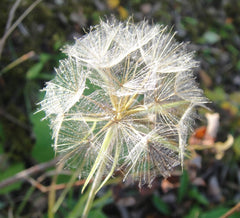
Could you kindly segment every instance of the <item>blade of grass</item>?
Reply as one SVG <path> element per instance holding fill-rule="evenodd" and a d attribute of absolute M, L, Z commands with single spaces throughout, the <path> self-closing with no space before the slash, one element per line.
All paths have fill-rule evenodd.
<path fill-rule="evenodd" d="M 16 217 L 20 217 L 19 216 L 25 207 L 28 201 L 35 189 L 34 185 L 33 187 L 32 185 L 28 190 L 23 199 L 21 202 L 21 203 L 17 209 L 16 213 Z"/>

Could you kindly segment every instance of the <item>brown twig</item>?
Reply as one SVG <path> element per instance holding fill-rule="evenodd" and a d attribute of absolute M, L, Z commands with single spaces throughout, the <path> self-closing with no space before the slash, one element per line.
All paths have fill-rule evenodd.
<path fill-rule="evenodd" d="M 35 52 L 33 51 L 31 51 L 27 53 L 18 58 L 9 64 L 0 71 L 0 76 L 1 76 L 8 71 L 13 68 L 25 61 L 31 58 L 35 55 Z"/>
<path fill-rule="evenodd" d="M 0 182 L 0 189 L 2 188 L 10 185 L 17 182 L 22 181 L 39 172 L 51 167 L 55 165 L 58 159 L 55 159 L 48 162 L 39 164 L 32 167 L 28 169 L 22 171 L 11 177 Z"/>
<path fill-rule="evenodd" d="M 19 0 L 15 1 L 15 2 L 12 7 L 9 13 L 9 14 L 5 30 L 5 34 L 6 33 L 8 29 L 9 29 L 12 24 L 12 22 L 14 18 L 16 10 L 19 5 L 21 1 L 22 0 Z"/>
<path fill-rule="evenodd" d="M 42 185 L 39 181 L 32 179 L 34 178 L 28 177 L 27 180 L 28 181 L 36 188 L 40 190 L 41 192 L 45 193 L 51 191 L 53 190 L 51 189 L 58 190 L 64 189 L 66 188 L 68 184 L 63 183 L 61 184 L 56 184 L 48 186 L 46 186 Z M 72 186 L 80 186 L 84 184 L 85 182 L 85 180 L 79 180 L 75 182 Z"/>
<path fill-rule="evenodd" d="M 0 58 L 1 60 L 1 56 L 4 45 L 6 41 L 9 36 L 13 31 L 22 21 L 39 3 L 43 0 L 36 0 L 35 2 L 31 4 L 17 20 L 13 23 L 11 27 L 9 27 L 0 40 Z M 9 18 L 10 20 L 10 17 Z"/>
<path fill-rule="evenodd" d="M 236 212 L 239 212 L 240 210 L 240 202 L 237 204 L 222 216 L 219 218 L 227 218 Z"/>

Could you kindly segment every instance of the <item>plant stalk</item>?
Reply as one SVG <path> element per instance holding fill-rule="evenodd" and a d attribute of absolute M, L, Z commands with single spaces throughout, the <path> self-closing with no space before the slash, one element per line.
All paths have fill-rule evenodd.
<path fill-rule="evenodd" d="M 113 135 L 113 129 L 111 126 L 110 128 L 107 132 L 98 156 L 96 162 L 100 162 L 93 181 L 90 191 L 89 196 L 87 200 L 86 205 L 83 212 L 82 217 L 83 218 L 87 218 L 88 214 L 90 210 L 94 199 L 96 194 L 98 191 L 101 184 L 101 181 L 105 171 L 106 167 L 106 157 L 107 159 L 106 153 L 108 150 L 112 140 Z M 88 178 L 92 178 L 96 169 L 92 169 L 92 175 Z M 84 190 L 86 183 L 83 188 L 83 190 Z M 99 155 L 102 155 L 102 157 L 99 157 Z M 86 179 L 86 181 L 85 184 L 87 181 Z"/>
<path fill-rule="evenodd" d="M 82 216 L 82 218 L 87 218 L 88 215 L 92 205 L 94 199 L 99 186 L 101 183 L 102 178 L 106 167 L 106 165 L 104 161 L 102 161 L 100 166 L 93 181 L 89 195 L 89 196 L 86 203 Z"/>

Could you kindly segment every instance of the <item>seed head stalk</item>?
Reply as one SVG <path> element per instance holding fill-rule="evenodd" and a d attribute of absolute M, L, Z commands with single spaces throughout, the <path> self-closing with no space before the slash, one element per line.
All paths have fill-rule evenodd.
<path fill-rule="evenodd" d="M 106 133 L 101 149 L 88 177 L 85 182 L 84 187 L 83 185 L 82 192 L 83 192 L 86 187 L 93 176 L 97 168 L 96 176 L 95 174 L 87 202 L 84 209 L 83 216 L 85 218 L 88 214 L 96 194 L 104 185 L 112 175 L 114 171 L 118 161 L 119 153 L 119 146 L 117 146 L 114 159 L 112 168 L 109 173 L 106 177 L 102 183 L 102 179 L 107 166 L 105 161 L 108 156 L 108 151 L 110 148 L 111 143 L 113 139 L 115 129 L 115 126 L 111 126 Z"/>

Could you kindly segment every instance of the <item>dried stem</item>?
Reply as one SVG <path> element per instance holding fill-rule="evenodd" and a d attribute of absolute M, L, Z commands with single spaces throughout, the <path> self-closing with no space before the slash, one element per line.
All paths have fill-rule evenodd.
<path fill-rule="evenodd" d="M 46 186 L 42 185 L 39 181 L 34 179 L 30 177 L 26 179 L 33 185 L 31 186 L 33 186 L 38 189 L 43 193 L 45 193 L 49 192 L 53 189 L 56 190 L 60 190 L 64 189 L 69 185 L 65 183 L 52 185 L 50 186 Z M 80 180 L 76 181 L 73 185 L 74 186 L 82 186 L 85 182 L 85 180 Z"/>
<path fill-rule="evenodd" d="M 5 34 L 10 27 L 14 18 L 16 10 L 18 7 L 21 1 L 22 0 L 17 0 L 13 5 L 9 13 L 9 14 L 5 30 Z"/>
<path fill-rule="evenodd" d="M 18 58 L 9 64 L 0 71 L 0 76 L 2 75 L 13 68 L 25 61 L 31 58 L 35 55 L 35 52 L 33 51 L 31 51 L 27 53 Z"/>
<path fill-rule="evenodd" d="M 222 216 L 219 218 L 228 218 L 229 217 L 236 212 L 239 212 L 240 210 L 240 202 L 237 204 L 231 209 Z"/>
<path fill-rule="evenodd" d="M 19 181 L 21 181 L 25 180 L 30 176 L 51 167 L 56 165 L 57 159 L 54 159 L 54 160 L 36 165 L 28 169 L 22 171 L 11 177 L 0 182 L 0 189 L 4 187 L 8 186 Z"/>
<path fill-rule="evenodd" d="M 0 58 L 1 60 L 1 56 L 4 45 L 6 41 L 9 36 L 13 31 L 22 21 L 42 0 L 36 0 L 35 2 L 30 5 L 18 19 L 14 22 L 12 26 L 8 28 L 6 32 L 4 34 L 0 41 Z M 9 16 L 8 20 L 12 19 L 10 15 Z M 7 22 L 7 26 L 8 24 L 10 22 Z M 14 10 L 13 11 L 14 13 Z"/>

